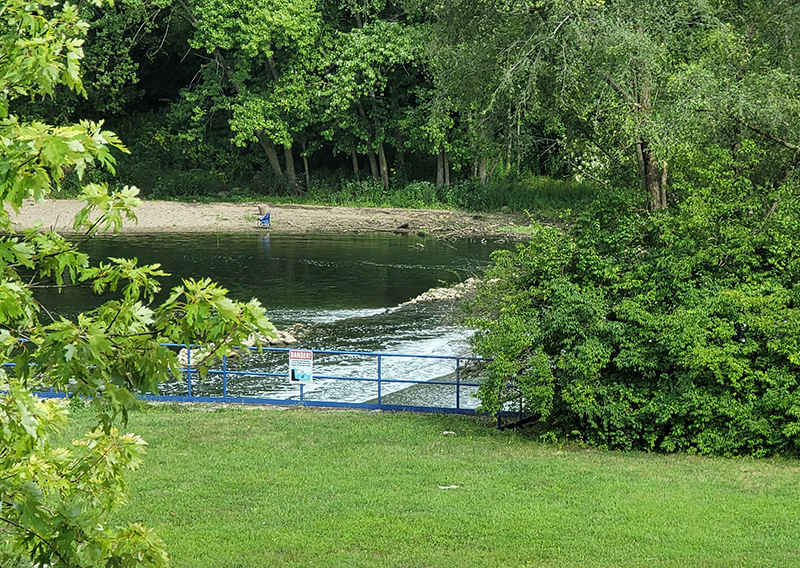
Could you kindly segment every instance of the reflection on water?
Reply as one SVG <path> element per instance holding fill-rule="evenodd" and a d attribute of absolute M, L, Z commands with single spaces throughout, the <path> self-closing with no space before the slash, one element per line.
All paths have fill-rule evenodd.
<path fill-rule="evenodd" d="M 124 235 L 94 239 L 85 249 L 95 262 L 110 257 L 137 257 L 140 263 L 158 263 L 173 276 L 162 280 L 165 292 L 180 282 L 180 278 L 212 278 L 230 290 L 230 296 L 240 300 L 259 299 L 278 328 L 300 323 L 311 328 L 299 347 L 315 349 L 450 355 L 467 355 L 469 331 L 456 324 L 451 304 L 395 307 L 431 288 L 463 280 L 488 266 L 493 249 L 510 246 L 500 242 L 483 243 L 476 240 L 445 241 L 389 235 L 290 235 L 266 234 L 232 235 Z M 315 399 L 361 401 L 377 396 L 374 383 L 350 381 L 317 381 L 305 391 Z M 421 359 L 397 360 L 384 361 L 382 371 L 385 378 L 409 377 L 424 380 L 452 373 L 454 364 Z M 68 317 L 96 306 L 99 299 L 86 289 L 68 289 L 60 294 L 44 289 L 36 296 L 54 313 Z M 228 389 L 231 396 L 297 396 L 298 386 L 262 376 L 230 382 Z M 361 361 L 354 357 L 315 361 L 315 374 L 376 377 L 374 359 Z M 248 355 L 232 365 L 245 365 L 252 370 L 271 372 L 287 364 L 284 353 L 280 362 L 265 355 Z M 193 395 L 221 395 L 220 380 L 212 377 L 202 384 L 193 385 Z M 177 382 L 163 387 L 164 394 L 185 394 L 186 384 Z M 401 387 L 383 385 L 383 393 Z"/>

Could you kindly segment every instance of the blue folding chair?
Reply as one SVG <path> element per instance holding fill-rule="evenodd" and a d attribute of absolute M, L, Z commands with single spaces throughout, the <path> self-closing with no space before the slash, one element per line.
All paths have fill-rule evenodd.
<path fill-rule="evenodd" d="M 259 218 L 260 226 L 265 227 L 270 227 L 270 212 L 267 212 L 264 216 Z"/>

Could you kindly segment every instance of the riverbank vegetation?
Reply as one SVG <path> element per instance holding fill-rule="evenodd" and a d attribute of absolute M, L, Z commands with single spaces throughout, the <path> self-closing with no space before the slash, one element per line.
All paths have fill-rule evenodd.
<path fill-rule="evenodd" d="M 131 479 L 132 500 L 117 516 L 118 522 L 145 522 L 165 540 L 174 568 L 275 566 L 334 567 L 345 566 L 402 567 L 524 566 L 659 567 L 788 566 L 796 561 L 800 472 L 793 461 L 707 458 L 683 455 L 600 452 L 572 442 L 562 446 L 541 443 L 522 433 L 497 431 L 487 418 L 387 413 L 165 406 L 132 413 L 130 425 L 149 442 L 145 464 Z M 91 417 L 79 412 L 72 433 L 91 425 Z"/>
<path fill-rule="evenodd" d="M 800 227 L 797 201 L 788 201 L 774 211 L 745 183 L 731 183 L 730 176 L 717 173 L 715 191 L 692 194 L 669 215 L 638 216 L 617 199 L 599 203 L 563 230 L 540 226 L 532 232 L 530 242 L 515 252 L 497 252 L 472 309 L 472 323 L 480 328 L 476 346 L 481 354 L 492 357 L 491 379 L 480 388 L 483 409 L 493 412 L 520 402 L 545 425 L 547 437 L 575 436 L 602 448 L 681 451 L 726 455 L 797 455 L 800 450 L 799 426 L 800 316 Z"/>
<path fill-rule="evenodd" d="M 594 155 L 609 177 L 575 164 L 599 182 L 611 180 L 598 200 L 557 231 L 542 226 L 516 254 L 501 253 L 473 310 L 473 323 L 483 329 L 476 342 L 480 354 L 493 357 L 492 378 L 480 391 L 485 409 L 494 412 L 519 399 L 546 427 L 546 437 L 577 436 L 598 447 L 738 455 L 797 455 L 800 451 L 800 255 L 800 84 L 797 64 L 800 44 L 784 25 L 800 23 L 800 12 L 794 3 L 658 2 L 620 2 L 492 8 L 482 3 L 464 3 L 463 19 L 453 16 L 452 40 L 456 54 L 471 53 L 468 46 L 477 46 L 505 71 L 495 91 L 557 113 L 572 148 L 583 143 L 582 160 Z M 485 36 L 464 38 L 458 30 L 479 13 L 490 14 Z"/>
<path fill-rule="evenodd" d="M 90 23 L 83 67 L 88 98 L 60 89 L 57 104 L 41 99 L 16 104 L 19 115 L 63 123 L 79 118 L 104 119 L 133 151 L 118 157 L 119 183 L 136 185 L 147 198 L 216 199 L 277 197 L 343 203 L 447 205 L 472 209 L 508 206 L 534 210 L 536 203 L 519 198 L 528 188 L 551 184 L 591 183 L 595 192 L 641 189 L 635 204 L 653 210 L 678 204 L 694 166 L 715 163 L 724 151 L 735 159 L 750 141 L 766 156 L 757 169 L 760 182 L 782 184 L 797 163 L 797 8 L 793 2 L 664 1 L 564 2 L 510 2 L 449 0 L 432 4 L 413 0 L 266 0 L 257 4 L 215 0 L 120 0 L 111 8 L 81 3 L 81 16 Z M 109 176 L 99 169 L 87 174 L 109 182 Z"/>

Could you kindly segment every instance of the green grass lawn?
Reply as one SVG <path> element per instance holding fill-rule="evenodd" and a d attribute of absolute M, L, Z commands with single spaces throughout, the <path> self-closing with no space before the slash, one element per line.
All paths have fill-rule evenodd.
<path fill-rule="evenodd" d="M 339 567 L 378 567 L 675 566 L 800 566 L 800 463 L 785 460 L 711 459 L 682 455 L 626 454 L 544 445 L 514 432 L 497 432 L 486 419 L 438 415 L 262 409 L 220 409 L 205 411 L 167 406 L 132 415 L 128 429 L 143 435 L 150 445 L 145 466 L 132 477 L 132 502 L 120 512 L 119 521 L 140 521 L 154 528 L 167 543 L 174 568 Z"/>

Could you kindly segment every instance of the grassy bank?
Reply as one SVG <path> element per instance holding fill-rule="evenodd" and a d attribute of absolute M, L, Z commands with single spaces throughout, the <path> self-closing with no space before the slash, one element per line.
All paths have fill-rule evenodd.
<path fill-rule="evenodd" d="M 361 567 L 686 566 L 788 566 L 800 563 L 800 491 L 800 468 L 796 462 L 710 459 L 681 455 L 620 454 L 543 445 L 512 432 L 497 432 L 484 419 L 431 415 L 263 409 L 224 409 L 205 411 L 163 407 L 132 415 L 129 427 L 151 443 L 144 468 L 132 477 L 132 503 L 119 515 L 122 521 L 140 521 L 155 528 L 167 543 L 175 568 L 297 567 Z M 88 426 L 88 417 L 77 421 Z"/>

